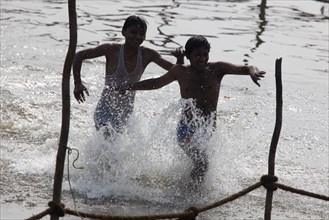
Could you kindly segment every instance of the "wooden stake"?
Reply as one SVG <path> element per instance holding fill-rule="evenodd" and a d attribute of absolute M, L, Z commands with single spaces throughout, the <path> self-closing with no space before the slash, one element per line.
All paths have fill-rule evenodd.
<path fill-rule="evenodd" d="M 282 85 L 281 68 L 282 58 L 276 60 L 275 70 L 276 88 L 276 120 L 275 127 L 270 147 L 268 162 L 268 175 L 270 175 L 274 176 L 275 172 L 275 156 L 278 142 L 282 125 L 282 102 L 283 104 L 282 97 Z M 267 190 L 266 199 L 265 214 L 264 219 L 266 220 L 270 220 L 271 218 L 272 205 L 273 195 L 273 191 L 271 190 Z"/>
<path fill-rule="evenodd" d="M 62 85 L 62 124 L 57 156 L 56 164 L 56 168 L 54 177 L 53 198 L 53 202 L 60 204 L 61 202 L 61 196 L 63 176 L 67 146 L 69 132 L 70 120 L 70 77 L 71 69 L 76 50 L 77 40 L 77 26 L 76 9 L 76 5 L 75 0 L 69 0 L 68 3 L 69 25 L 70 37 L 69 42 L 69 46 L 65 61 L 63 70 Z M 58 213 L 52 213 L 50 219 L 53 220 L 58 220 L 59 218 Z"/>

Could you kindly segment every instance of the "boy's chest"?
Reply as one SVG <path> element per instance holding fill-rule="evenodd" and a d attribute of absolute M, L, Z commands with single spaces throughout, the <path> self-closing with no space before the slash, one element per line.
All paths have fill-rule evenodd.
<path fill-rule="evenodd" d="M 183 79 L 179 80 L 179 82 L 181 89 L 181 93 L 184 98 L 200 98 L 210 96 L 214 96 L 218 95 L 220 87 L 220 82 L 221 80 L 213 74 L 206 74 L 201 76 L 195 75 L 188 75 Z"/>
<path fill-rule="evenodd" d="M 119 66 L 120 64 L 122 68 L 123 68 L 129 73 L 133 72 L 135 70 L 137 63 L 137 54 L 132 56 L 124 55 L 122 57 L 121 64 L 120 61 L 120 55 L 119 51 L 117 51 L 108 56 L 108 57 L 107 63 L 106 61 L 107 74 L 110 74 L 115 72 Z"/>

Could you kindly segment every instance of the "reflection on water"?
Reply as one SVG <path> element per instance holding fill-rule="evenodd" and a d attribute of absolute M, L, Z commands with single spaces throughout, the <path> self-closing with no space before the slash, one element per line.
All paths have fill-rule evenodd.
<path fill-rule="evenodd" d="M 167 1 L 158 0 L 122 1 L 77 1 L 78 26 L 78 50 L 92 47 L 107 42 L 124 42 L 120 30 L 127 15 L 136 14 L 144 16 L 149 24 L 145 45 L 160 51 L 167 59 L 175 60 L 168 52 L 184 44 L 190 36 L 196 34 L 206 35 L 211 43 L 210 60 L 222 60 L 236 63 L 255 64 L 268 72 L 259 89 L 247 78 L 226 76 L 223 82 L 219 103 L 218 118 L 219 126 L 210 143 L 209 150 L 211 164 L 204 192 L 199 197 L 198 203 L 202 204 L 225 197 L 257 181 L 266 171 L 268 148 L 274 124 L 275 109 L 274 60 L 283 56 L 284 114 L 282 133 L 278 148 L 277 163 L 277 174 L 283 183 L 322 194 L 328 194 L 328 32 L 328 4 L 323 1 L 268 1 L 264 0 L 196 1 L 181 0 Z M 61 76 L 64 59 L 68 44 L 68 26 L 67 1 L 7 1 L 1 1 L 1 100 L 1 186 L 1 204 L 16 203 L 32 207 L 44 204 L 50 199 L 49 187 L 52 181 L 61 119 Z M 78 201 L 82 208 L 128 214 L 143 214 L 184 208 L 190 203 L 181 190 L 191 164 L 176 145 L 175 138 L 178 92 L 175 84 L 154 92 L 138 92 L 135 109 L 128 134 L 122 136 L 119 143 L 111 147 L 95 134 L 92 116 L 104 82 L 104 60 L 96 59 L 84 63 L 82 75 L 91 94 L 83 105 L 79 105 L 72 99 L 72 109 L 69 146 L 80 149 L 81 156 L 78 162 L 86 167 L 84 171 L 72 170 L 72 182 L 75 190 L 79 192 Z M 327 203 L 289 195 L 277 190 L 274 216 L 278 219 L 325 219 L 328 215 Z M 231 219 L 256 219 L 263 216 L 264 189 L 254 192 L 234 203 L 212 211 L 199 219 L 212 219 L 220 217 Z M 63 196 L 68 207 L 73 207 L 66 176 Z M 152 66 L 145 71 L 145 78 L 161 75 L 164 71 Z"/>
<path fill-rule="evenodd" d="M 264 42 L 261 38 L 262 33 L 265 31 L 265 27 L 267 23 L 266 18 L 266 0 L 262 0 L 260 5 L 259 6 L 260 10 L 259 17 L 260 21 L 259 22 L 259 31 L 256 32 L 256 45 L 250 50 L 253 52 Z"/>

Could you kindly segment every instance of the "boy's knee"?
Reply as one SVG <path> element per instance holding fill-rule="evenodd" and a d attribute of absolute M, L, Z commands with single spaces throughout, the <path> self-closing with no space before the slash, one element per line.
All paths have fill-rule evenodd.
<path fill-rule="evenodd" d="M 192 161 L 193 159 L 194 163 L 201 164 L 204 166 L 208 166 L 208 158 L 207 154 L 204 151 L 200 152 L 201 151 L 198 151 L 194 152 L 194 153 L 192 157 Z"/>
<path fill-rule="evenodd" d="M 201 173 L 206 173 L 208 169 L 209 165 L 208 159 L 205 157 L 206 158 L 202 158 L 199 162 L 198 160 L 198 165 L 196 166 L 198 166 Z"/>

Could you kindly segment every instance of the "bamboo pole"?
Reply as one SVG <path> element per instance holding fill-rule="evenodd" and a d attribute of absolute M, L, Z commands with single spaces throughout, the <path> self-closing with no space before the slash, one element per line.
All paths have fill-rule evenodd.
<path fill-rule="evenodd" d="M 54 177 L 53 196 L 53 202 L 60 204 L 61 200 L 61 196 L 63 176 L 67 146 L 69 132 L 70 120 L 70 74 L 72 65 L 76 50 L 77 38 L 77 26 L 76 9 L 76 5 L 75 0 L 68 0 L 69 27 L 70 38 L 69 39 L 69 46 L 65 61 L 63 70 L 62 85 L 62 124 L 59 143 L 57 156 L 56 163 L 56 168 Z M 58 213 L 52 213 L 50 219 L 53 220 L 58 220 L 59 218 Z"/>
<path fill-rule="evenodd" d="M 276 120 L 275 127 L 270 147 L 268 162 L 268 175 L 274 176 L 275 172 L 275 156 L 278 142 L 280 134 L 282 123 L 282 85 L 281 68 L 282 58 L 276 60 L 275 68 L 276 90 Z M 273 190 L 267 190 L 266 199 L 265 212 L 264 219 L 267 220 L 271 220 L 272 203 L 273 197 Z"/>

